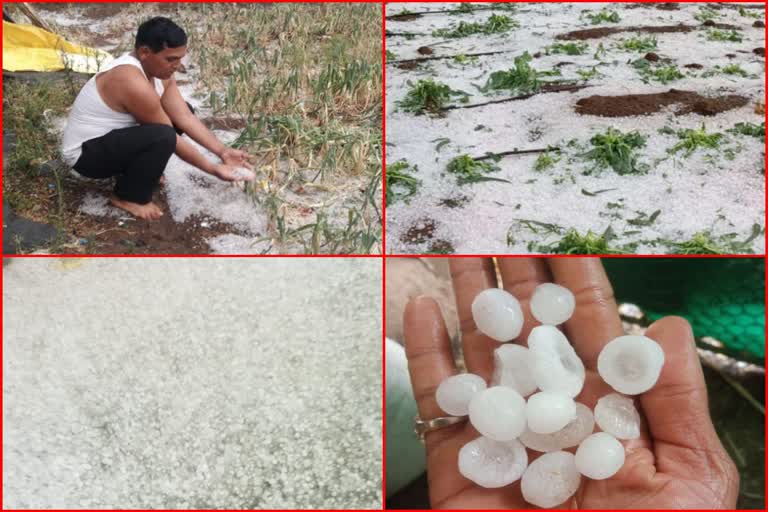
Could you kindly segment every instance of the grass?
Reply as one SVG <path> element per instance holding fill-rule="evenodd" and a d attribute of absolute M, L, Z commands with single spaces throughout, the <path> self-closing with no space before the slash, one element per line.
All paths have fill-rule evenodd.
<path fill-rule="evenodd" d="M 613 128 L 609 128 L 605 133 L 595 135 L 590 140 L 593 149 L 583 155 L 587 158 L 593 160 L 599 167 L 604 168 L 610 167 L 617 173 L 621 175 L 645 173 L 648 167 L 638 163 L 637 150 L 645 146 L 646 140 L 639 132 L 635 131 L 625 134 Z"/>
<path fill-rule="evenodd" d="M 718 149 L 721 140 L 723 136 L 721 133 L 707 133 L 703 124 L 701 128 L 697 130 L 691 129 L 685 129 L 678 131 L 677 135 L 680 140 L 676 145 L 668 149 L 668 153 L 675 154 L 683 150 L 685 151 L 684 157 L 688 157 L 699 148 Z"/>
<path fill-rule="evenodd" d="M 579 42 L 577 43 L 572 42 L 568 43 L 556 43 L 546 48 L 546 55 L 554 54 L 583 55 L 589 50 L 589 44 L 584 42 Z"/>
<path fill-rule="evenodd" d="M 589 230 L 583 235 L 574 229 L 569 229 L 557 243 L 551 245 L 538 247 L 544 252 L 554 254 L 592 255 L 609 254 L 616 254 L 622 252 L 613 248 L 609 245 L 610 235 L 610 229 L 606 231 L 603 235 L 599 235 Z"/>
<path fill-rule="evenodd" d="M 399 200 L 407 200 L 416 193 L 421 182 L 409 172 L 418 172 L 417 166 L 411 166 L 405 159 L 386 166 L 386 205 L 388 206 Z M 397 190 L 405 190 L 401 193 Z"/>
<path fill-rule="evenodd" d="M 458 96 L 469 97 L 466 93 L 451 89 L 448 85 L 429 79 L 422 79 L 412 86 L 404 99 L 398 102 L 398 105 L 403 111 L 417 114 L 430 113 L 437 113 L 450 101 L 452 97 Z"/>
<path fill-rule="evenodd" d="M 392 61 L 397 60 L 397 55 L 392 52 L 388 50 L 386 50 L 386 61 Z"/>
<path fill-rule="evenodd" d="M 684 78 L 686 76 L 674 65 L 668 64 L 654 65 L 645 59 L 638 59 L 632 62 L 632 66 L 637 69 L 643 81 L 647 83 L 653 81 L 659 82 L 665 84 Z"/>
<path fill-rule="evenodd" d="M 498 166 L 488 162 L 476 161 L 469 155 L 465 154 L 457 157 L 450 161 L 446 169 L 450 173 L 456 176 L 457 183 L 461 185 L 466 184 L 476 183 L 484 181 L 507 181 L 505 180 L 486 177 L 488 173 L 496 172 L 500 170 Z"/>
<path fill-rule="evenodd" d="M 758 138 L 765 142 L 765 121 L 759 125 L 748 122 L 741 122 L 735 124 L 733 128 L 726 130 L 730 133 Z"/>
<path fill-rule="evenodd" d="M 540 172 L 550 168 L 560 161 L 561 157 L 559 155 L 555 156 L 555 152 L 551 152 L 548 150 L 543 153 L 541 153 L 534 164 L 534 171 Z"/>
<path fill-rule="evenodd" d="M 595 13 L 586 13 L 582 16 L 587 19 L 592 25 L 596 25 L 606 23 L 618 23 L 621 21 L 621 17 L 619 15 L 616 11 L 611 11 L 604 9 L 600 11 Z"/>
<path fill-rule="evenodd" d="M 700 7 L 698 13 L 695 14 L 694 17 L 697 21 L 702 22 L 713 20 L 719 17 L 719 13 L 716 11 L 708 7 Z"/>
<path fill-rule="evenodd" d="M 742 69 L 740 65 L 734 63 L 724 66 L 722 69 L 722 73 L 730 75 L 738 75 L 743 77 L 747 77 L 750 75 L 746 71 Z"/>
<path fill-rule="evenodd" d="M 759 12 L 751 12 L 751 11 L 740 6 L 738 9 L 739 14 L 743 17 L 747 17 L 755 19 L 760 19 L 764 16 Z"/>
<path fill-rule="evenodd" d="M 754 224 L 751 233 L 746 239 L 741 241 L 737 240 L 738 234 L 734 233 L 719 236 L 715 236 L 711 231 L 704 231 L 696 233 L 688 240 L 681 242 L 674 242 L 671 244 L 673 249 L 673 254 L 694 255 L 708 255 L 741 254 L 753 253 L 751 246 L 754 239 L 764 233 L 764 228 L 758 224 Z"/>
<path fill-rule="evenodd" d="M 653 35 L 648 37 L 635 37 L 623 39 L 619 42 L 618 47 L 624 50 L 636 52 L 649 52 L 657 49 L 657 39 Z"/>
<path fill-rule="evenodd" d="M 580 69 L 576 71 L 580 78 L 585 81 L 601 76 L 603 75 L 598 71 L 596 66 L 588 70 Z"/>
<path fill-rule="evenodd" d="M 457 25 L 448 28 L 436 30 L 432 32 L 433 37 L 454 38 L 462 38 L 477 34 L 483 34 L 487 35 L 504 33 L 519 27 L 519 24 L 509 16 L 501 14 L 493 14 L 483 23 L 462 21 Z"/>
<path fill-rule="evenodd" d="M 504 71 L 497 71 L 492 73 L 484 86 L 480 88 L 481 92 L 504 90 L 509 90 L 519 94 L 524 94 L 538 91 L 541 85 L 539 78 L 539 73 L 528 64 L 533 60 L 531 56 L 527 51 L 521 56 L 515 57 L 514 62 L 514 68 Z"/>
<path fill-rule="evenodd" d="M 738 31 L 734 30 L 727 30 L 712 29 L 707 32 L 707 40 L 711 41 L 726 42 L 742 42 L 742 37 Z"/>

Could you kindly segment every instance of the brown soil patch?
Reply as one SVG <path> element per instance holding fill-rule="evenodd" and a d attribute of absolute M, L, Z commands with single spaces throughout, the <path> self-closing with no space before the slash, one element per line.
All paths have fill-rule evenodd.
<path fill-rule="evenodd" d="M 434 53 L 432 49 L 428 47 L 424 46 L 423 47 L 419 47 L 417 50 L 418 53 L 422 55 L 431 55 Z"/>
<path fill-rule="evenodd" d="M 395 65 L 398 69 L 409 70 L 417 69 L 419 67 L 419 63 L 415 61 L 409 61 L 405 62 L 399 63 Z"/>
<path fill-rule="evenodd" d="M 411 14 L 401 14 L 389 16 L 386 19 L 389 21 L 409 21 L 417 19 L 422 17 L 422 14 L 413 13 Z"/>
<path fill-rule="evenodd" d="M 721 29 L 726 30 L 738 30 L 741 28 L 734 25 L 721 23 L 717 23 L 712 20 L 707 20 L 702 23 L 702 26 Z"/>
<path fill-rule="evenodd" d="M 430 218 L 423 218 L 419 220 L 404 233 L 401 237 L 401 241 L 411 244 L 417 244 L 427 242 L 433 238 L 436 225 L 434 220 Z"/>
<path fill-rule="evenodd" d="M 211 117 L 200 120 L 208 129 L 233 130 L 244 129 L 247 124 L 245 120 L 241 118 L 232 117 L 216 118 Z"/>
<path fill-rule="evenodd" d="M 658 62 L 660 59 L 659 55 L 655 53 L 651 52 L 648 52 L 644 57 L 644 59 L 650 62 Z"/>
<path fill-rule="evenodd" d="M 692 64 L 687 64 L 683 66 L 683 67 L 691 69 L 703 69 L 704 67 L 703 65 L 696 63 L 690 63 Z"/>
<path fill-rule="evenodd" d="M 446 240 L 441 239 L 433 241 L 429 246 L 427 253 L 438 254 L 453 254 L 455 251 L 453 244 Z"/>
<path fill-rule="evenodd" d="M 765 23 L 762 21 L 758 20 L 754 22 L 752 26 L 755 28 L 765 28 Z"/>
<path fill-rule="evenodd" d="M 679 10 L 680 8 L 678 3 L 661 3 L 655 7 L 659 10 L 664 10 L 668 11 Z"/>
<path fill-rule="evenodd" d="M 679 105 L 675 112 L 676 116 L 692 113 L 706 116 L 710 116 L 746 105 L 749 101 L 746 97 L 735 95 L 729 95 L 710 98 L 694 92 L 671 89 L 670 91 L 664 93 L 612 96 L 592 96 L 579 100 L 576 104 L 576 113 L 583 115 L 591 115 L 603 117 L 623 117 L 653 114 L 670 105 Z"/>
<path fill-rule="evenodd" d="M 573 65 L 574 63 L 572 62 L 564 61 L 556 64 L 554 67 L 558 68 L 563 67 L 569 65 Z"/>
<path fill-rule="evenodd" d="M 451 198 L 445 198 L 438 202 L 438 205 L 454 209 L 463 207 L 469 202 L 470 198 L 464 194 L 460 196 Z"/>
<path fill-rule="evenodd" d="M 764 47 L 762 48 L 755 48 L 753 51 L 753 53 L 759 56 L 765 57 L 765 49 Z"/>
<path fill-rule="evenodd" d="M 564 40 L 584 40 L 600 38 L 619 33 L 628 32 L 659 33 L 692 32 L 696 28 L 688 25 L 680 24 L 681 25 L 659 26 L 641 26 L 619 27 L 606 27 L 574 31 L 557 35 L 555 39 Z"/>

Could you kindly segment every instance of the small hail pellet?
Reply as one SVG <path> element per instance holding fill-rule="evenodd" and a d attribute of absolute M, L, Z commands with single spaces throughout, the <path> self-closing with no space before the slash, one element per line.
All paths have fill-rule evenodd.
<path fill-rule="evenodd" d="M 603 431 L 611 434 L 619 439 L 637 439 L 640 435 L 640 417 L 638 412 L 633 403 L 632 399 L 615 393 L 612 393 L 600 398 L 597 403 L 594 410 L 595 421 Z"/>
<path fill-rule="evenodd" d="M 471 306 L 472 315 L 477 328 L 484 334 L 499 342 L 506 342 L 514 339 L 520 334 L 523 324 L 523 314 L 519 301 L 511 294 L 504 290 L 496 288 L 490 288 L 479 293 L 475 298 Z"/>
<path fill-rule="evenodd" d="M 580 484 L 581 476 L 576 466 L 574 454 L 563 451 L 559 451 L 544 454 L 531 463 L 525 471 L 521 479 L 521 489 L 524 499 L 529 503 L 542 508 L 551 508 L 563 503 L 577 491 Z"/>
<path fill-rule="evenodd" d="M 616 338 L 608 343 L 599 354 L 597 363 L 598 371 L 603 380 L 620 393 L 627 395 L 634 395 L 642 393 L 652 388 L 658 379 L 665 359 L 664 353 L 660 345 L 648 337 L 639 335 L 624 335 Z"/>
<path fill-rule="evenodd" d="M 537 385 L 530 370 L 529 351 L 525 346 L 509 343 L 501 346 L 494 351 L 494 372 L 491 380 L 491 384 L 513 388 L 524 397 L 529 396 L 537 390 Z"/>
<path fill-rule="evenodd" d="M 510 441 L 516 439 L 524 430 L 526 426 L 525 408 L 526 404 L 522 396 L 515 389 L 499 386 L 489 388 L 474 395 L 469 404 L 469 418 L 472 425 L 484 436 L 496 441 Z"/>
<path fill-rule="evenodd" d="M 623 445 L 613 436 L 605 432 L 598 432 L 587 437 L 579 446 L 575 455 L 575 461 L 577 469 L 582 475 L 595 480 L 607 479 L 617 473 L 624 463 L 625 459 L 625 453 Z"/>
<path fill-rule="evenodd" d="M 471 399 L 479 392 L 485 390 L 487 386 L 485 380 L 480 376 L 469 373 L 452 376 L 442 381 L 436 391 L 436 400 L 439 407 L 447 414 L 457 416 L 464 416 L 468 414 L 468 409 Z"/>
<path fill-rule="evenodd" d="M 565 287 L 552 283 L 544 283 L 537 286 L 532 295 L 530 302 L 530 306 L 531 312 L 535 319 L 545 325 L 558 325 L 567 321 L 573 314 L 575 307 L 575 298 L 572 292 Z"/>
<path fill-rule="evenodd" d="M 479 437 L 463 446 L 460 450 L 458 459 L 459 471 L 463 476 L 483 487 L 490 488 L 497 488 L 511 484 L 520 478 L 528 465 L 528 457 L 524 446 L 517 440 L 505 442 L 494 441 L 485 437 Z"/>
<path fill-rule="evenodd" d="M 528 337 L 529 356 L 531 363 L 531 371 L 538 387 L 543 391 L 561 392 L 575 398 L 580 392 L 583 386 L 585 378 L 585 367 L 563 333 L 555 327 L 547 325 L 542 325 L 533 329 Z"/>

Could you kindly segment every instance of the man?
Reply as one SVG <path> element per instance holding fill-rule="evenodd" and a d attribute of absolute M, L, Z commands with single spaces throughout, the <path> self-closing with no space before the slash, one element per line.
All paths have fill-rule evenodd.
<path fill-rule="evenodd" d="M 227 147 L 198 120 L 182 97 L 173 76 L 186 53 L 187 37 L 183 29 L 167 18 L 155 17 L 141 24 L 137 33 L 134 51 L 115 60 L 86 83 L 76 99 L 63 134 L 62 152 L 65 162 L 81 174 L 90 178 L 105 179 L 116 175 L 116 185 L 110 203 L 142 219 L 156 219 L 164 214 L 152 201 L 152 191 L 160 181 L 168 160 L 174 152 L 186 162 L 225 181 L 252 180 L 255 175 L 242 169 L 251 169 L 250 156 L 241 151 Z M 222 163 L 213 163 L 201 154 L 192 144 L 181 137 L 184 133 L 220 158 Z"/>

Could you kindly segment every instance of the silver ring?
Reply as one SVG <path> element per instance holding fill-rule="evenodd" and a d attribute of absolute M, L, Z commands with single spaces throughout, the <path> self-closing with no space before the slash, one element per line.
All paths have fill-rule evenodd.
<path fill-rule="evenodd" d="M 440 417 L 428 420 L 421 420 L 417 415 L 414 419 L 414 430 L 420 441 L 424 442 L 426 434 L 430 432 L 461 423 L 466 422 L 468 418 L 467 416 L 456 416 Z"/>

